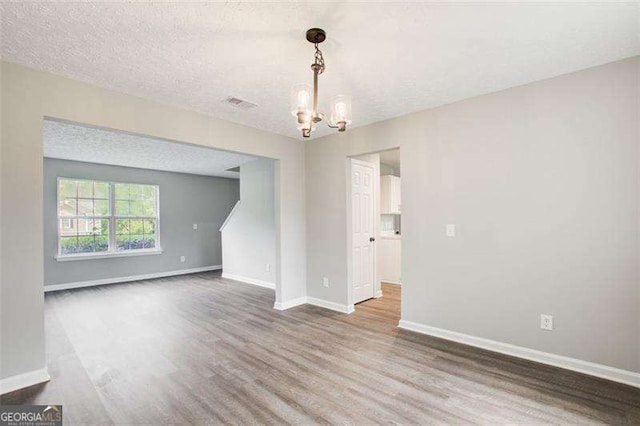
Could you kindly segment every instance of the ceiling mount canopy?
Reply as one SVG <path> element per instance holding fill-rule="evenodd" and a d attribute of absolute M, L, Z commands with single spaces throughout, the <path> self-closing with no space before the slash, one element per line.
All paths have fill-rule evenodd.
<path fill-rule="evenodd" d="M 324 114 L 318 111 L 318 76 L 325 71 L 325 64 L 322 52 L 319 48 L 318 45 L 326 40 L 326 32 L 319 28 L 311 28 L 306 33 L 306 40 L 314 44 L 315 50 L 314 63 L 310 65 L 313 72 L 313 87 L 306 84 L 298 84 L 293 87 L 291 97 L 291 113 L 297 118 L 298 128 L 302 133 L 303 137 L 308 138 L 317 124 L 325 118 Z M 346 130 L 346 126 L 351 123 L 351 102 L 349 97 L 344 95 L 336 95 L 331 103 L 331 114 L 327 123 L 330 128 L 336 128 L 341 133 Z"/>
<path fill-rule="evenodd" d="M 322 43 L 326 38 L 326 32 L 323 30 L 319 28 L 310 28 L 306 33 L 306 39 L 310 42 L 316 44 Z"/>

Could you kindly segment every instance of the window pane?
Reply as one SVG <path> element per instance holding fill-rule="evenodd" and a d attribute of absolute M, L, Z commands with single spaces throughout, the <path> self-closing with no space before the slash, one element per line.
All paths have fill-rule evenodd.
<path fill-rule="evenodd" d="M 61 237 L 59 242 L 60 246 L 60 252 L 62 255 L 69 254 L 73 254 L 77 253 L 78 247 L 77 237 L 73 236 L 74 237 Z"/>
<path fill-rule="evenodd" d="M 59 236 L 75 236 L 77 231 L 77 225 L 75 219 L 68 218 L 64 218 L 59 220 Z"/>
<path fill-rule="evenodd" d="M 129 202 L 128 200 L 116 200 L 115 205 L 115 215 L 118 216 L 128 216 L 130 215 Z"/>
<path fill-rule="evenodd" d="M 94 215 L 97 216 L 108 216 L 109 214 L 109 200 L 104 200 L 96 199 L 98 200 L 94 200 Z"/>
<path fill-rule="evenodd" d="M 143 189 L 143 185 L 130 185 L 130 199 L 133 200 L 141 200 L 142 198 Z"/>
<path fill-rule="evenodd" d="M 129 185 L 127 184 L 115 184 L 115 199 L 118 200 L 128 200 L 130 199 L 129 194 Z"/>
<path fill-rule="evenodd" d="M 142 198 L 145 199 L 149 200 L 150 199 L 154 199 L 155 201 L 155 193 L 156 187 L 151 185 L 144 185 L 142 188 Z"/>
<path fill-rule="evenodd" d="M 95 221 L 98 222 L 99 229 L 98 227 L 98 234 L 104 236 L 108 236 L 109 234 L 109 220 L 107 219 L 101 219 Z"/>
<path fill-rule="evenodd" d="M 133 234 L 142 234 L 144 233 L 143 226 L 143 220 L 133 220 L 133 218 L 130 222 L 130 233 Z"/>
<path fill-rule="evenodd" d="M 148 219 L 143 221 L 143 231 L 145 235 L 151 234 L 155 234 L 157 232 L 155 231 L 156 225 L 156 220 L 152 219 Z"/>
<path fill-rule="evenodd" d="M 119 235 L 129 235 L 130 233 L 130 220 L 128 219 L 117 219 L 116 222 L 116 234 Z"/>
<path fill-rule="evenodd" d="M 93 198 L 93 181 L 79 181 L 78 184 L 78 198 Z"/>
<path fill-rule="evenodd" d="M 138 249 L 143 249 L 144 247 L 144 236 L 142 235 L 131 235 L 130 241 L 130 245 L 129 249 L 133 250 Z"/>
<path fill-rule="evenodd" d="M 144 248 L 155 248 L 155 235 L 145 235 L 144 238 Z"/>
<path fill-rule="evenodd" d="M 135 217 L 139 217 L 143 216 L 143 213 L 142 204 L 140 200 L 134 200 L 132 199 L 130 203 L 130 216 Z"/>
<path fill-rule="evenodd" d="M 129 242 L 130 238 L 129 235 L 118 235 L 116 238 L 117 251 L 121 251 L 128 250 L 129 248 Z"/>
<path fill-rule="evenodd" d="M 94 221 L 91 219 L 78 219 L 77 222 L 77 232 L 79 236 L 83 236 L 92 235 L 95 233 Z"/>
<path fill-rule="evenodd" d="M 98 235 L 100 236 L 95 236 L 94 251 L 97 252 L 104 252 L 108 251 L 109 247 L 108 246 L 108 235 Z"/>
<path fill-rule="evenodd" d="M 155 217 L 156 215 L 156 206 L 155 197 L 151 198 L 153 199 L 143 199 L 142 202 L 142 216 L 147 217 Z"/>
<path fill-rule="evenodd" d="M 99 199 L 109 199 L 109 184 L 105 182 L 94 182 L 94 198 Z"/>
<path fill-rule="evenodd" d="M 58 215 L 62 217 L 67 216 L 77 216 L 77 199 L 61 199 L 59 204 Z"/>
<path fill-rule="evenodd" d="M 77 198 L 77 182 L 73 180 L 61 179 L 59 181 L 59 198 Z"/>
<path fill-rule="evenodd" d="M 89 253 L 94 251 L 95 242 L 93 234 L 89 236 L 79 236 L 78 239 L 78 246 L 77 253 Z"/>
<path fill-rule="evenodd" d="M 81 199 L 77 199 L 78 205 L 78 211 L 77 215 L 80 216 L 93 216 L 93 206 L 94 208 L 93 200 Z"/>

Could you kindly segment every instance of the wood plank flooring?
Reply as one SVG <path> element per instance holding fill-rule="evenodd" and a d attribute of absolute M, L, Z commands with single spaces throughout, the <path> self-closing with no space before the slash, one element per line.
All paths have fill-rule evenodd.
<path fill-rule="evenodd" d="M 18 403 L 64 404 L 65 424 L 126 423 L 130 424 L 247 423 L 279 424 L 480 423 L 640 424 L 640 390 L 634 388 L 409 332 L 396 328 L 400 315 L 400 287 L 384 284 L 384 297 L 357 304 L 355 313 L 347 315 L 307 305 L 280 312 L 273 309 L 274 291 L 221 278 L 216 272 L 50 293 L 46 297 L 47 356 L 51 382 L 1 397 L 3 404 Z"/>

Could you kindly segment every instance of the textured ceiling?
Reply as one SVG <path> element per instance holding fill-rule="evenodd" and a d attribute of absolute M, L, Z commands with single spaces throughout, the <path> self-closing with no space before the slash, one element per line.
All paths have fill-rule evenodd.
<path fill-rule="evenodd" d="M 316 25 L 326 30 L 329 38 L 322 46 L 328 68 L 320 80 L 320 107 L 326 112 L 332 95 L 340 93 L 352 94 L 354 127 L 428 108 L 640 54 L 638 3 L 296 3 L 72 2 L 3 2 L 1 39 L 3 59 L 162 102 L 177 105 L 280 134 L 299 137 L 293 118 L 288 111 L 290 87 L 297 82 L 311 82 L 312 47 L 304 38 L 305 29 Z M 257 103 L 256 109 L 239 110 L 221 101 L 231 95 Z M 328 129 L 322 127 L 314 135 L 328 134 Z"/>
<path fill-rule="evenodd" d="M 213 176 L 239 178 L 239 173 L 225 171 L 258 158 L 251 156 L 162 140 L 125 133 L 82 126 L 46 119 L 43 123 L 43 141 L 45 157 L 149 169 Z"/>

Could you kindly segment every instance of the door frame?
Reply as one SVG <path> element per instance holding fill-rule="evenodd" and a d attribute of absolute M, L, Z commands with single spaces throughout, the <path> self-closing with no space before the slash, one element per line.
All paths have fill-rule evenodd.
<path fill-rule="evenodd" d="M 374 172 L 373 201 L 374 207 L 372 210 L 374 229 L 374 234 L 377 242 L 379 238 L 379 210 L 380 178 L 379 180 L 380 168 L 380 164 L 371 163 L 351 157 L 346 157 L 346 197 L 347 201 L 346 206 L 346 223 L 347 243 L 346 247 L 347 267 L 348 313 L 355 311 L 353 288 L 353 260 L 352 255 L 353 233 L 352 190 L 351 179 L 352 173 L 352 164 L 356 164 L 373 167 Z M 377 298 L 382 296 L 380 285 L 377 274 L 377 246 L 374 242 L 373 247 L 373 260 L 372 264 L 373 268 L 373 293 L 372 297 Z"/>

